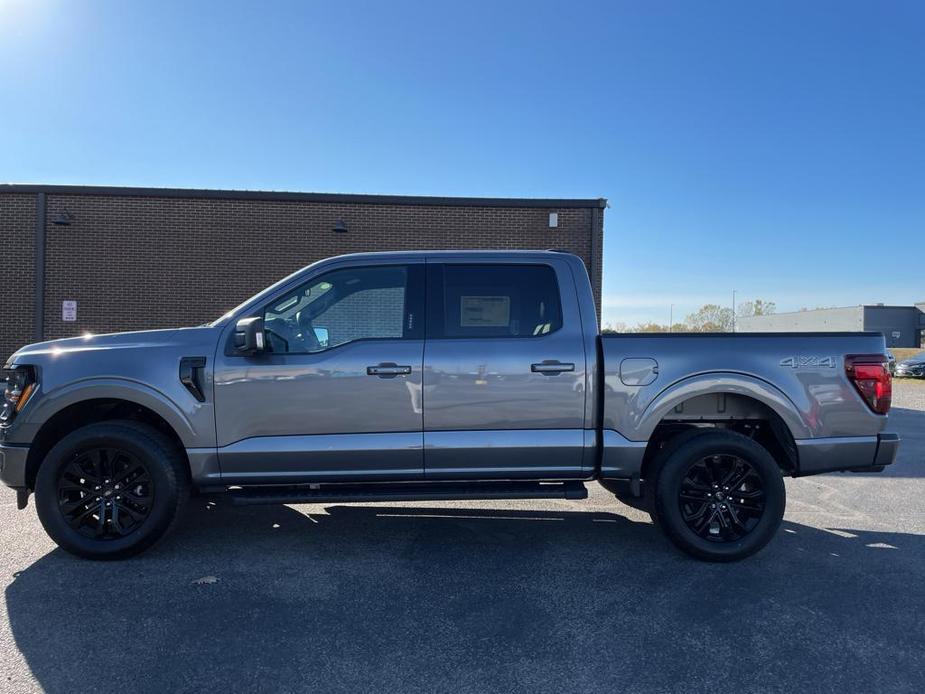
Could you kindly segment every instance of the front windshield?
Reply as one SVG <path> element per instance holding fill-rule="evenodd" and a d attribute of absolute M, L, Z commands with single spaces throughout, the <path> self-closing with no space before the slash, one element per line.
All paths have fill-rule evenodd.
<path fill-rule="evenodd" d="M 308 268 L 303 268 L 294 272 L 247 299 L 225 313 L 213 321 L 205 324 L 208 327 L 214 327 L 219 325 L 230 318 L 250 303 L 257 301 L 272 293 L 305 271 Z"/>

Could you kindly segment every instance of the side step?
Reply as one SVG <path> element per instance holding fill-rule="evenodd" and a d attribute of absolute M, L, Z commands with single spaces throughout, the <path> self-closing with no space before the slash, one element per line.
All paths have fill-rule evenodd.
<path fill-rule="evenodd" d="M 587 499 L 588 493 L 583 483 L 578 481 L 544 483 L 532 482 L 432 482 L 389 484 L 343 484 L 251 487 L 232 490 L 229 495 L 233 505 L 356 502 L 384 502 L 417 501 L 516 499 L 544 498 L 553 499 Z"/>

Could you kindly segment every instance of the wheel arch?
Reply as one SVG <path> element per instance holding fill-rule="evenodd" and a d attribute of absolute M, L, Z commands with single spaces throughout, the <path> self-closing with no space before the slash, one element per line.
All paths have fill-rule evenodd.
<path fill-rule="evenodd" d="M 793 401 L 770 383 L 743 374 L 715 373 L 687 379 L 666 389 L 646 408 L 643 417 L 645 423 L 644 432 L 648 443 L 643 458 L 641 476 L 644 480 L 657 454 L 679 435 L 692 429 L 726 429 L 745 434 L 768 450 L 785 474 L 793 474 L 799 469 L 795 439 L 812 437 Z"/>
<path fill-rule="evenodd" d="M 46 455 L 59 440 L 76 429 L 94 423 L 116 420 L 130 420 L 147 424 L 163 434 L 173 443 L 189 465 L 183 434 L 192 431 L 182 414 L 163 406 L 163 400 L 157 399 L 152 403 L 152 396 L 144 397 L 144 391 L 134 389 L 114 395 L 111 387 L 93 393 L 81 388 L 82 397 L 59 399 L 57 408 L 49 415 L 43 415 L 44 420 L 33 437 L 26 463 L 26 482 L 29 489 L 34 489 L 37 472 Z"/>
<path fill-rule="evenodd" d="M 677 407 L 696 397 L 707 395 L 732 395 L 743 396 L 760 403 L 778 416 L 794 438 L 812 438 L 812 432 L 806 424 L 797 407 L 785 393 L 771 383 L 750 375 L 731 372 L 714 372 L 690 377 L 674 383 L 656 396 L 646 407 L 640 418 L 640 434 L 648 439 L 656 427 Z"/>

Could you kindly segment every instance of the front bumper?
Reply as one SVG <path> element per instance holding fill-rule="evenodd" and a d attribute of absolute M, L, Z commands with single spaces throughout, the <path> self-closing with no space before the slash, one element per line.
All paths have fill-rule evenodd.
<path fill-rule="evenodd" d="M 27 488 L 26 471 L 29 446 L 25 445 L 5 444 L 0 444 L 0 482 L 15 489 L 23 489 Z"/>
<path fill-rule="evenodd" d="M 898 452 L 900 439 L 897 433 L 883 433 L 876 436 L 852 437 L 838 437 L 797 440 L 798 462 L 798 471 L 796 476 L 804 476 L 839 471 L 864 472 L 880 472 L 887 466 L 893 463 Z"/>

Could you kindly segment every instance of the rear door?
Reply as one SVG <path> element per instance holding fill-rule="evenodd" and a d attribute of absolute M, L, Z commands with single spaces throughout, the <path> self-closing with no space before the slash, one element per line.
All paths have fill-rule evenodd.
<path fill-rule="evenodd" d="M 570 267 L 563 260 L 453 260 L 428 261 L 428 329 L 424 358 L 424 422 L 425 476 L 429 478 L 471 478 L 492 479 L 581 477 L 584 440 L 585 395 L 584 388 L 586 367 L 576 291 Z"/>

